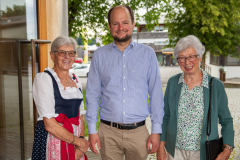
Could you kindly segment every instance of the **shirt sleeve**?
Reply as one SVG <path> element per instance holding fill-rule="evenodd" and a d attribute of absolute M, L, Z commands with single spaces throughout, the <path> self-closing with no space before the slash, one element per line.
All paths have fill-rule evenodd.
<path fill-rule="evenodd" d="M 223 138 L 223 144 L 227 144 L 233 147 L 234 147 L 234 132 L 233 119 L 230 112 L 228 105 L 228 100 L 227 95 L 225 90 L 224 85 L 219 79 L 214 78 L 213 83 L 212 90 L 217 94 L 217 100 L 212 99 L 212 101 L 217 103 L 213 103 L 213 108 L 214 106 L 214 105 L 218 105 L 218 109 L 219 125 L 220 123 L 222 127 L 221 130 L 221 134 Z M 217 91 L 216 93 L 216 89 L 213 88 L 217 88 Z M 217 86 L 217 87 L 214 86 L 218 85 Z M 213 94 L 214 96 L 214 93 Z"/>
<path fill-rule="evenodd" d="M 160 74 L 159 67 L 154 51 L 152 51 L 149 65 L 148 78 L 148 89 L 150 104 L 150 108 L 152 127 L 152 134 L 161 134 L 162 132 L 162 127 L 164 112 L 164 103 L 162 89 L 161 78 Z"/>
<path fill-rule="evenodd" d="M 52 80 L 50 76 L 43 72 L 44 73 L 41 73 L 37 74 L 34 80 L 33 87 L 33 95 L 34 101 L 36 105 L 37 111 L 38 109 L 39 118 L 42 119 L 43 117 L 47 117 L 49 119 L 58 115 L 56 114 L 55 113 L 55 107 L 54 93 L 53 89 Z"/>
<path fill-rule="evenodd" d="M 99 102 L 101 95 L 101 81 L 98 70 L 97 55 L 97 53 L 94 53 L 94 55 L 91 64 L 87 82 L 86 93 L 86 101 L 87 111 L 85 117 L 86 121 L 88 125 L 88 130 L 89 134 L 93 134 L 97 133 L 96 128 L 96 122 L 98 121 L 97 114 L 98 114 Z"/>

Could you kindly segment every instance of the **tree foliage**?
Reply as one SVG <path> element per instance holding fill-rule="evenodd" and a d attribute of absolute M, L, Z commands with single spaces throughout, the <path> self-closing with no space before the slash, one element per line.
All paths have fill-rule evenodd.
<path fill-rule="evenodd" d="M 26 13 L 26 5 L 13 5 L 13 6 L 12 8 L 7 6 L 5 11 L 3 10 L 1 10 L 1 16 L 6 17 L 17 16 L 21 15 L 25 15 Z"/>
<path fill-rule="evenodd" d="M 84 37 L 89 37 L 87 30 L 93 30 L 96 34 L 99 29 L 103 33 L 107 33 L 103 37 L 103 44 L 107 44 L 112 42 L 113 40 L 108 30 L 107 14 L 110 8 L 117 5 L 129 5 L 133 10 L 135 14 L 135 20 L 139 20 L 141 18 L 145 19 L 147 23 L 147 27 L 151 28 L 156 24 L 158 24 L 159 17 L 163 10 L 164 4 L 167 4 L 168 0 L 150 0 L 152 1 L 146 0 L 68 0 L 69 18 L 69 35 L 73 37 L 78 37 L 81 33 Z M 140 8 L 142 10 L 148 11 L 142 16 L 139 12 Z"/>
<path fill-rule="evenodd" d="M 239 46 L 240 42 L 240 1 L 238 0 L 178 0 L 174 0 L 169 6 L 165 8 L 166 16 L 166 26 L 168 26 L 168 32 L 170 41 L 168 47 L 174 47 L 177 41 L 181 38 L 188 35 L 193 35 L 197 36 L 200 40 L 206 47 L 206 51 L 210 51 L 211 54 L 218 55 L 222 55 L 226 56 L 228 55 L 235 56 L 239 56 L 239 51 L 237 51 L 236 46 Z"/>

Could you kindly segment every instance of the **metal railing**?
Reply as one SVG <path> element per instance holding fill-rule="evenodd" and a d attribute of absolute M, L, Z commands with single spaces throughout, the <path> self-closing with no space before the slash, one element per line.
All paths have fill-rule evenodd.
<path fill-rule="evenodd" d="M 20 51 L 21 43 L 31 43 L 31 47 L 32 65 L 32 84 L 36 73 L 36 49 L 35 44 L 41 44 L 52 43 L 50 42 L 52 41 L 48 40 L 32 39 L 31 41 L 29 40 L 17 40 L 18 43 L 17 44 L 18 51 L 17 55 L 18 59 L 18 77 L 19 95 L 19 107 L 20 125 L 20 134 L 21 152 L 21 159 L 25 159 L 25 152 L 24 147 L 25 149 L 24 142 L 24 122 L 23 117 L 24 119 L 23 110 L 23 101 L 22 82 L 22 68 L 21 49 Z M 34 134 L 37 120 L 37 112 L 35 104 L 33 103 L 34 127 Z"/>

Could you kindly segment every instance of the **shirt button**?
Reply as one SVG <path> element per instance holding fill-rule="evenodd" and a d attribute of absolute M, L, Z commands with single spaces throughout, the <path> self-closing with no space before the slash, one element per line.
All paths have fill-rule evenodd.
<path fill-rule="evenodd" d="M 125 100 L 122 101 L 125 102 Z"/>
<path fill-rule="evenodd" d="M 122 113 L 125 114 L 125 112 Z"/>
<path fill-rule="evenodd" d="M 125 79 L 125 75 L 123 78 Z"/>
<path fill-rule="evenodd" d="M 125 54 L 122 55 L 125 56 Z"/>
<path fill-rule="evenodd" d="M 125 88 L 124 89 L 125 91 Z"/>
<path fill-rule="evenodd" d="M 122 66 L 125 67 L 125 66 L 126 65 Z"/>

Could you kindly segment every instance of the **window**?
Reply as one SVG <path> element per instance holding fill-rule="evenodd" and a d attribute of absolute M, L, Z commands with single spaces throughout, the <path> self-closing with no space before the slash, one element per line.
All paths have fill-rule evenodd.
<path fill-rule="evenodd" d="M 160 31 L 159 26 L 155 26 L 154 31 Z"/>
<path fill-rule="evenodd" d="M 159 31 L 164 31 L 164 26 L 155 26 L 154 29 L 154 31 L 158 32 Z"/>
<path fill-rule="evenodd" d="M 234 66 L 239 65 L 240 65 L 240 57 L 237 58 L 229 56 L 227 57 L 226 58 L 226 65 Z"/>
<path fill-rule="evenodd" d="M 211 54 L 210 55 L 210 64 L 218 65 L 218 57 Z"/>
<path fill-rule="evenodd" d="M 134 27 L 133 32 L 137 32 L 138 28 L 139 27 Z"/>
<path fill-rule="evenodd" d="M 163 31 L 164 30 L 164 26 L 160 26 L 160 31 Z"/>
<path fill-rule="evenodd" d="M 167 40 L 165 41 L 156 41 L 155 40 L 154 45 L 168 45 L 169 43 L 169 41 Z"/>
<path fill-rule="evenodd" d="M 159 45 L 164 45 L 166 43 L 163 41 L 158 42 L 161 44 Z"/>
<path fill-rule="evenodd" d="M 141 32 L 150 32 L 150 30 L 145 27 L 141 27 Z"/>
<path fill-rule="evenodd" d="M 86 66 L 78 66 L 73 69 L 83 69 L 88 67 Z"/>

